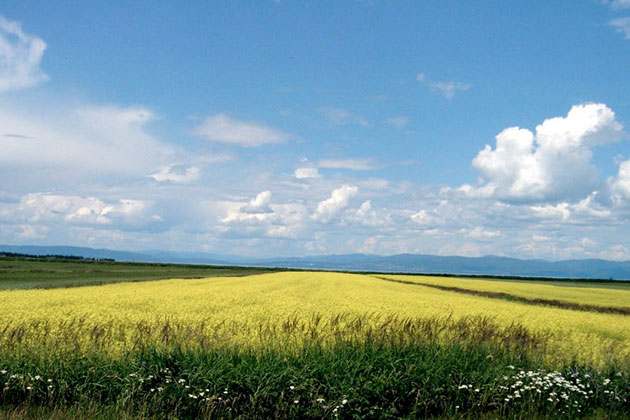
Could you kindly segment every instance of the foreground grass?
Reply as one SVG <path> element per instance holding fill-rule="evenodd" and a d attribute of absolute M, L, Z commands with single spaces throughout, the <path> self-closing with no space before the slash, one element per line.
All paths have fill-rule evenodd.
<path fill-rule="evenodd" d="M 513 349 L 499 349 L 487 344 L 463 342 L 442 345 L 431 342 L 397 345 L 380 340 L 362 342 L 342 341 L 333 346 L 307 345 L 298 350 L 267 349 L 219 348 L 204 351 L 145 349 L 114 360 L 101 353 L 58 356 L 34 355 L 4 356 L 0 365 L 0 379 L 4 385 L 0 398 L 0 405 L 6 417 L 12 414 L 27 417 L 32 413 L 79 416 L 84 412 L 92 417 L 199 418 L 434 418 L 588 418 L 605 409 L 607 418 L 627 418 L 630 414 L 630 378 L 627 373 L 613 368 L 597 371 L 581 365 L 569 365 L 554 371 L 542 368 L 537 361 Z"/>

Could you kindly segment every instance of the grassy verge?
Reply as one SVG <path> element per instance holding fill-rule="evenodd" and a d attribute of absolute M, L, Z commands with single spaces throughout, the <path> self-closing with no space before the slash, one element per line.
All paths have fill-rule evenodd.
<path fill-rule="evenodd" d="M 250 350 L 227 348 L 204 351 L 163 351 L 151 349 L 127 355 L 115 361 L 98 354 L 62 358 L 26 357 L 3 359 L 0 377 L 4 386 L 0 398 L 4 413 L 69 413 L 90 413 L 95 417 L 120 416 L 158 418 L 418 418 L 476 418 L 482 416 L 508 418 L 577 418 L 591 416 L 604 409 L 610 418 L 624 418 L 630 415 L 630 382 L 627 374 L 614 371 L 595 372 L 583 366 L 567 366 L 557 371 L 541 370 L 533 361 L 509 352 L 498 352 L 480 345 L 438 345 L 430 343 L 400 347 L 387 346 L 374 342 L 361 344 L 347 343 L 331 347 L 307 346 L 296 352 Z"/>
<path fill-rule="evenodd" d="M 337 318 L 325 329 L 331 332 L 325 336 L 313 336 L 314 329 L 292 318 L 280 324 L 277 330 L 265 330 L 261 345 L 236 345 L 228 341 L 200 341 L 198 346 L 182 346 L 168 338 L 160 343 L 149 341 L 114 357 L 103 347 L 58 349 L 43 344 L 38 348 L 17 340 L 0 348 L 0 412 L 7 418 L 49 417 L 54 418 L 422 418 L 626 418 L 630 415 L 630 377 L 627 367 L 613 364 L 597 369 L 573 362 L 550 364 L 544 358 L 545 337 L 533 334 L 517 325 L 501 328 L 484 318 L 463 321 L 390 319 L 365 329 L 365 320 Z"/>

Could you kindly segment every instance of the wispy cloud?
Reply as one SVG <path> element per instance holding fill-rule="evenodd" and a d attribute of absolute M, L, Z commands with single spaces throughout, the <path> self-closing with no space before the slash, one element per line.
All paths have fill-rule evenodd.
<path fill-rule="evenodd" d="M 352 125 L 369 126 L 369 122 L 363 117 L 359 115 L 353 113 L 345 109 L 329 107 L 321 108 L 320 107 L 319 112 L 328 120 L 329 124 L 336 126 L 347 125 Z"/>
<path fill-rule="evenodd" d="M 427 78 L 427 76 L 423 73 L 417 73 L 416 80 L 422 83 L 427 85 L 432 91 L 441 95 L 448 99 L 452 99 L 457 92 L 463 92 L 469 90 L 473 85 L 464 83 L 451 81 L 446 82 L 442 81 L 433 81 Z"/>
<path fill-rule="evenodd" d="M 347 169 L 351 170 L 360 171 L 374 170 L 380 168 L 373 161 L 371 158 L 360 158 L 358 159 L 325 159 L 318 162 L 318 167 L 322 168 L 331 169 Z"/>
<path fill-rule="evenodd" d="M 40 63 L 46 46 L 45 42 L 38 37 L 26 34 L 22 31 L 20 23 L 8 20 L 0 15 L 0 92 L 23 89 L 31 87 L 48 80 L 48 76 L 40 69 Z"/>
<path fill-rule="evenodd" d="M 453 98 L 456 92 L 463 92 L 469 90 L 472 85 L 456 82 L 433 82 L 429 84 L 430 88 L 434 91 L 439 93 L 446 98 L 449 99 Z"/>
<path fill-rule="evenodd" d="M 609 21 L 608 25 L 613 27 L 617 33 L 619 33 L 623 35 L 625 39 L 630 39 L 630 17 L 623 17 L 621 18 L 616 18 Z"/>
<path fill-rule="evenodd" d="M 386 122 L 387 124 L 392 126 L 398 129 L 402 129 L 408 124 L 409 120 L 410 119 L 406 116 L 395 116 L 397 117 L 392 117 L 387 119 Z"/>
<path fill-rule="evenodd" d="M 259 147 L 267 144 L 282 143 L 293 137 L 291 135 L 269 126 L 255 122 L 239 120 L 222 113 L 211 116 L 206 117 L 200 125 L 193 130 L 193 134 L 199 135 L 209 141 L 236 145 L 246 147 Z"/>
<path fill-rule="evenodd" d="M 602 3 L 609 5 L 613 10 L 617 10 L 626 9 L 630 8 L 630 0 L 603 0 Z"/>

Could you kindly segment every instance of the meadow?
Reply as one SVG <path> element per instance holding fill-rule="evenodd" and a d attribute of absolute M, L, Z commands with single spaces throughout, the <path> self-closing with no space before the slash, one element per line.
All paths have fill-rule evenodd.
<path fill-rule="evenodd" d="M 268 272 L 230 278 L 205 267 L 208 277 L 126 282 L 66 288 L 0 290 L 0 415 L 9 418 L 386 418 L 627 418 L 630 414 L 630 314 L 597 311 L 590 308 L 624 308 L 630 305 L 629 290 L 601 287 L 594 281 L 589 287 L 492 280 L 320 272 Z M 552 305 L 547 300 L 586 305 L 577 309 Z"/>

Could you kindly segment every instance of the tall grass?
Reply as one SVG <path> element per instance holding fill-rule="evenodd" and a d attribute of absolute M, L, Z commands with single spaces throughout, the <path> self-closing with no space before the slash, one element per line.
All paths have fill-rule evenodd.
<path fill-rule="evenodd" d="M 37 353 L 55 354 L 101 352 L 114 359 L 125 352 L 142 350 L 149 348 L 204 351 L 235 346 L 263 349 L 299 350 L 312 345 L 325 348 L 341 344 L 365 345 L 378 342 L 380 346 L 397 347 L 420 343 L 464 343 L 487 344 L 502 350 L 512 350 L 531 355 L 543 355 L 552 333 L 548 331 L 531 331 L 517 323 L 506 325 L 499 324 L 489 317 L 481 316 L 471 316 L 456 318 L 450 315 L 442 317 L 401 317 L 394 315 L 383 316 L 375 313 L 362 315 L 345 313 L 330 315 L 317 314 L 304 318 L 296 313 L 280 321 L 276 319 L 252 323 L 230 320 L 192 323 L 166 318 L 150 321 L 139 321 L 131 327 L 122 327 L 113 320 L 105 323 L 90 323 L 84 317 L 55 320 L 39 320 L 9 323 L 0 328 L 0 354 Z"/>
<path fill-rule="evenodd" d="M 630 416 L 630 377 L 626 368 L 611 364 L 600 370 L 574 363 L 552 366 L 542 357 L 549 338 L 544 334 L 531 332 L 517 323 L 503 327 L 486 317 L 418 319 L 340 314 L 302 319 L 295 315 L 277 323 L 241 324 L 227 321 L 219 324 L 190 326 L 166 320 L 161 324 L 138 324 L 133 337 L 124 336 L 133 346 L 113 355 L 110 340 L 120 340 L 115 324 L 94 327 L 78 320 L 66 323 L 66 335 L 50 336 L 48 324 L 15 325 L 3 331 L 0 346 L 0 405 L 8 413 L 68 413 L 68 417 L 90 412 L 92 416 L 179 418 L 406 418 L 496 416 L 514 418 L 576 418 L 605 409 L 609 415 Z M 243 332 L 257 336 L 248 346 L 233 342 L 233 334 Z M 91 333 L 89 343 L 81 338 Z"/>

